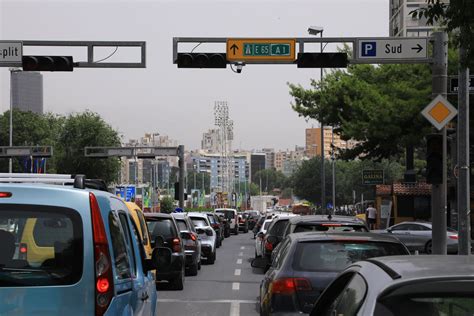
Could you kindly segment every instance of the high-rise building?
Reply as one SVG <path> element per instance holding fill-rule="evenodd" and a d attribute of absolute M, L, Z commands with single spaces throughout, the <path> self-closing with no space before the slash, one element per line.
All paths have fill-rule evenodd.
<path fill-rule="evenodd" d="M 203 134 L 201 144 L 201 149 L 206 151 L 210 153 L 216 153 L 221 152 L 221 134 L 219 129 L 211 129 L 204 133 Z"/>
<path fill-rule="evenodd" d="M 262 150 L 263 154 L 264 152 L 266 157 L 265 160 L 265 169 L 275 169 L 275 150 L 272 148 L 263 148 Z"/>
<path fill-rule="evenodd" d="M 350 149 L 354 147 L 356 143 L 355 141 L 345 141 L 341 139 L 339 134 L 335 133 L 333 134 L 331 127 L 324 127 L 324 157 L 327 159 L 331 158 L 331 147 L 333 143 L 335 149 Z M 307 128 L 306 131 L 306 155 L 310 158 L 317 156 L 321 156 L 321 128 Z"/>
<path fill-rule="evenodd" d="M 430 36 L 434 29 L 438 29 L 440 26 L 435 23 L 435 25 L 427 25 L 427 19 L 424 17 L 419 18 L 412 17 L 411 12 L 420 8 L 428 6 L 425 0 L 390 0 L 390 36 L 407 37 L 421 37 Z M 441 2 L 449 3 L 449 0 L 441 0 Z"/>
<path fill-rule="evenodd" d="M 290 154 L 286 151 L 277 151 L 279 152 L 275 153 L 275 169 L 278 171 L 282 172 L 284 163 L 289 155 Z"/>
<path fill-rule="evenodd" d="M 266 161 L 266 157 L 265 153 L 252 153 L 250 157 L 250 166 L 251 180 L 255 182 L 255 175 L 258 171 L 263 170 L 265 169 Z"/>
<path fill-rule="evenodd" d="M 43 114 L 43 79 L 42 74 L 38 72 L 11 71 L 11 100 L 13 108 L 23 111 L 30 111 L 39 114 Z"/>

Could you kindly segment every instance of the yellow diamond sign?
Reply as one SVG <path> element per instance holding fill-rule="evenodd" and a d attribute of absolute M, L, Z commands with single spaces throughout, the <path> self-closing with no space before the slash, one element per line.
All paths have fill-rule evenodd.
<path fill-rule="evenodd" d="M 457 115 L 457 111 L 452 104 L 439 94 L 422 112 L 422 115 L 426 118 L 439 130 L 440 130 L 448 123 Z"/>

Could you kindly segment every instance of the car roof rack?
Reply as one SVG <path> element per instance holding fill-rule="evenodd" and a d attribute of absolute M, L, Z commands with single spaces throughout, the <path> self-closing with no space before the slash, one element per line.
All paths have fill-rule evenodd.
<path fill-rule="evenodd" d="M 57 174 L 44 174 L 22 173 L 0 173 L 0 183 L 43 183 L 48 184 L 71 185 L 75 188 L 82 189 L 88 188 L 93 189 L 104 191 L 108 191 L 106 185 L 104 181 L 99 179 L 86 179 L 85 175 Z"/>

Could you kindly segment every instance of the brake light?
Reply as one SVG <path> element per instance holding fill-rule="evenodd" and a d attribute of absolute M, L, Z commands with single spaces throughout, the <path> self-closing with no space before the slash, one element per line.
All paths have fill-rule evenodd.
<path fill-rule="evenodd" d="M 340 227 L 343 225 L 339 224 L 335 224 L 329 223 L 331 224 L 324 224 L 324 223 L 320 226 L 333 227 Z"/>
<path fill-rule="evenodd" d="M 19 246 L 19 254 L 18 258 L 21 260 L 27 260 L 27 257 L 28 247 L 26 243 L 20 243 Z"/>
<path fill-rule="evenodd" d="M 179 238 L 174 238 L 172 242 L 172 248 L 173 252 L 181 252 L 181 242 Z"/>
<path fill-rule="evenodd" d="M 281 278 L 283 279 L 278 279 L 272 282 L 270 286 L 270 291 L 272 294 L 291 295 L 298 291 L 311 291 L 312 287 L 310 281 L 304 278 Z"/>
<path fill-rule="evenodd" d="M 190 238 L 194 241 L 198 240 L 197 239 L 195 235 L 194 234 L 190 234 Z"/>
<path fill-rule="evenodd" d="M 458 240 L 458 235 L 449 235 L 448 237 L 451 239 L 456 240 Z"/>
<path fill-rule="evenodd" d="M 111 258 L 105 228 L 96 197 L 93 193 L 89 193 L 94 245 L 95 275 L 96 283 L 95 316 L 103 315 L 106 311 L 112 299 L 114 290 L 113 287 L 113 277 L 111 263 Z"/>
<path fill-rule="evenodd" d="M 0 198 L 8 198 L 12 196 L 12 193 L 10 192 L 0 192 Z"/>
<path fill-rule="evenodd" d="M 268 240 L 265 240 L 265 249 L 269 251 L 272 251 L 273 249 L 273 243 L 272 245 L 269 241 L 268 243 Z"/>

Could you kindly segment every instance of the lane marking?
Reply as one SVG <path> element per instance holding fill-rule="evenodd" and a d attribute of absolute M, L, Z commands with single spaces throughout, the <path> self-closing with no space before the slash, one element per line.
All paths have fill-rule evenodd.
<path fill-rule="evenodd" d="M 238 259 L 237 262 L 237 264 L 242 264 L 242 259 Z"/>
<path fill-rule="evenodd" d="M 156 301 L 163 303 L 193 303 L 214 304 L 212 303 L 219 304 L 221 303 L 228 304 L 236 303 L 241 304 L 254 304 L 259 302 L 256 300 L 232 300 L 228 299 L 214 300 L 191 300 L 171 299 L 159 299 Z"/>
<path fill-rule="evenodd" d="M 241 252 L 237 255 L 242 256 L 243 256 L 243 252 Z"/>
<path fill-rule="evenodd" d="M 245 246 L 241 246 L 240 249 L 243 250 L 245 249 Z"/>
<path fill-rule="evenodd" d="M 237 302 L 232 302 L 230 308 L 230 316 L 240 316 L 240 304 Z"/>
<path fill-rule="evenodd" d="M 240 276 L 241 274 L 241 269 L 235 269 L 235 271 L 234 275 L 236 276 Z"/>
<path fill-rule="evenodd" d="M 232 285 L 232 290 L 239 290 L 240 288 L 240 283 L 236 282 L 233 282 Z"/>

